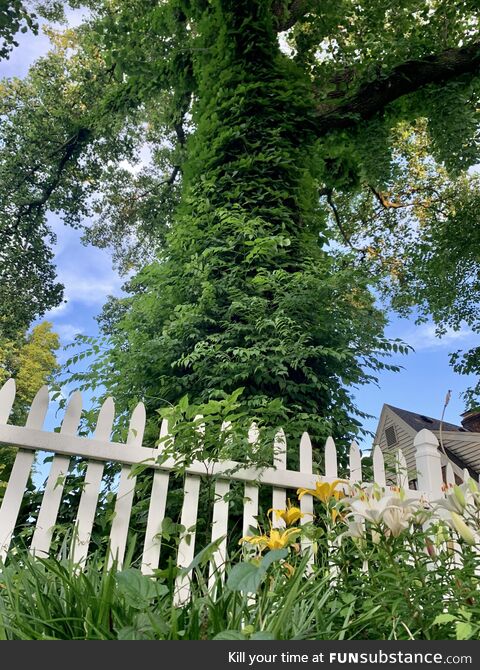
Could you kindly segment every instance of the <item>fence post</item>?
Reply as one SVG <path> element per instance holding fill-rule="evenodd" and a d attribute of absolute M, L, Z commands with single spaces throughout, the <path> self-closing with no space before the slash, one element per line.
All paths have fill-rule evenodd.
<path fill-rule="evenodd" d="M 442 489 L 443 481 L 441 465 L 441 455 L 438 449 L 439 443 L 437 439 L 433 433 L 427 429 L 423 429 L 417 433 L 414 439 L 414 443 L 417 473 L 418 489 L 428 494 L 428 497 L 437 498 L 442 496 Z"/>

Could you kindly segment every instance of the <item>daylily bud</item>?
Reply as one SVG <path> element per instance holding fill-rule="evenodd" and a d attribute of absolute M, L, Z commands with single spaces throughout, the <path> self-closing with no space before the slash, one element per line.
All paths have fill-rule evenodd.
<path fill-rule="evenodd" d="M 453 525 L 456 531 L 457 531 L 464 541 L 471 545 L 476 545 L 476 540 L 475 535 L 471 528 L 466 524 L 461 516 L 455 512 L 451 512 L 451 516 Z"/>

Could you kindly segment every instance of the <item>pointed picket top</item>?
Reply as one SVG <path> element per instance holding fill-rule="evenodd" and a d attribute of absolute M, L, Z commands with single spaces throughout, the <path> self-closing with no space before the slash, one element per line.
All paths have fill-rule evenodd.
<path fill-rule="evenodd" d="M 470 477 L 470 474 L 467 468 L 464 468 L 463 471 L 463 481 L 466 482 L 467 482 Z"/>
<path fill-rule="evenodd" d="M 449 485 L 455 485 L 455 478 L 452 466 L 450 462 L 448 462 L 446 468 L 446 484 Z"/>
<path fill-rule="evenodd" d="M 281 428 L 276 434 L 274 439 L 273 460 L 273 464 L 276 469 L 285 471 L 287 468 L 287 461 L 286 438 L 284 431 Z M 273 487 L 272 494 L 272 510 L 282 510 L 287 508 L 287 493 L 285 488 Z M 277 517 L 276 512 L 272 512 L 271 522 L 273 527 L 278 528 L 285 528 L 285 523 L 283 519 Z"/>
<path fill-rule="evenodd" d="M 113 398 L 109 397 L 103 403 L 99 413 L 93 439 L 103 440 L 107 441 L 110 436 L 115 415 L 115 407 Z"/>
<path fill-rule="evenodd" d="M 36 452 L 19 449 L 16 454 L 15 461 L 13 465 L 0 509 L 0 559 L 4 561 L 7 555 L 18 517 L 34 460 Z M 26 428 L 41 430 L 43 426 L 48 406 L 48 390 L 45 385 L 37 393 L 32 403 L 26 423 Z M 2 404 L 0 401 L 0 409 Z"/>
<path fill-rule="evenodd" d="M 300 442 L 300 471 L 308 474 L 312 473 L 313 465 L 312 446 L 309 434 L 305 431 L 302 435 Z"/>
<path fill-rule="evenodd" d="M 373 461 L 374 481 L 380 486 L 386 486 L 386 481 L 384 459 L 383 454 L 379 445 L 375 445 L 373 451 Z"/>
<path fill-rule="evenodd" d="M 223 421 L 221 425 L 220 432 L 223 433 L 229 432 L 232 426 L 232 422 L 230 421 Z"/>
<path fill-rule="evenodd" d="M 160 439 L 164 438 L 169 434 L 169 430 L 168 419 L 164 418 L 161 423 L 160 429 L 160 433 L 159 435 Z"/>
<path fill-rule="evenodd" d="M 62 423 L 60 431 L 61 433 L 70 434 L 75 434 L 77 430 L 80 420 L 82 409 L 82 399 L 80 391 L 76 391 L 71 395 Z"/>
<path fill-rule="evenodd" d="M 361 453 L 358 444 L 354 441 L 352 441 L 349 452 L 349 459 L 350 483 L 362 482 L 362 476 Z"/>
<path fill-rule="evenodd" d="M 259 430 L 258 426 L 256 422 L 252 422 L 252 423 L 248 431 L 248 440 L 250 444 L 254 444 L 258 442 L 259 438 Z"/>
<path fill-rule="evenodd" d="M 195 430 L 202 440 L 205 436 L 206 427 L 204 421 L 204 416 L 201 414 L 197 414 L 194 418 L 195 426 Z"/>
<path fill-rule="evenodd" d="M 396 471 L 397 485 L 401 488 L 405 490 L 409 490 L 408 476 L 408 472 L 407 463 L 404 455 L 401 449 L 398 449 L 395 455 L 395 467 Z"/>
<path fill-rule="evenodd" d="M 310 475 L 313 471 L 313 464 L 312 445 L 309 433 L 303 432 L 300 442 L 300 472 Z M 300 524 L 302 525 L 311 521 L 313 517 L 313 497 L 310 495 L 304 495 L 300 501 L 300 507 L 301 511 L 304 515 L 300 520 Z M 311 569 L 314 559 L 312 548 L 312 541 L 305 536 L 301 540 L 301 545 L 302 551 L 309 555 L 308 563 L 306 568 L 308 573 Z"/>
<path fill-rule="evenodd" d="M 287 456 L 286 437 L 284 432 L 282 428 L 275 434 L 274 443 L 274 466 L 279 469 L 286 470 L 287 468 Z"/>
<path fill-rule="evenodd" d="M 0 424 L 5 424 L 7 421 L 11 411 L 15 398 L 16 391 L 16 387 L 15 380 L 11 378 L 7 380 L 0 390 Z"/>
<path fill-rule="evenodd" d="M 26 423 L 26 428 L 31 428 L 42 429 L 49 406 L 49 396 L 48 387 L 45 385 L 39 389 L 34 398 L 29 411 Z"/>
<path fill-rule="evenodd" d="M 328 437 L 325 446 L 325 476 L 329 477 L 338 478 L 337 452 L 336 447 L 334 441 L 332 437 Z"/>
<path fill-rule="evenodd" d="M 230 448 L 233 443 L 232 422 L 230 421 L 223 421 L 220 428 L 220 439 L 224 446 L 230 446 Z"/>
<path fill-rule="evenodd" d="M 133 411 L 133 412 L 130 420 L 127 441 L 128 446 L 141 446 L 142 443 L 146 420 L 146 410 L 143 402 L 139 402 Z"/>

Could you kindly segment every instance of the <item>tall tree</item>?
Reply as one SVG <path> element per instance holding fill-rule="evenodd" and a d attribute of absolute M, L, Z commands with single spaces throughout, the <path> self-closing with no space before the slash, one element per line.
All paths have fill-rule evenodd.
<path fill-rule="evenodd" d="M 7 230 L 15 237 L 11 221 L 21 221 L 38 231 L 48 207 L 65 212 L 67 221 L 78 224 L 84 214 L 97 213 L 97 222 L 85 235 L 96 244 L 111 245 L 122 268 L 143 267 L 129 285 L 131 297 L 108 305 L 101 322 L 113 345 L 95 370 L 121 403 L 137 394 L 154 407 L 176 400 L 187 391 L 198 401 L 243 386 L 246 408 L 253 413 L 266 412 L 272 421 L 296 417 L 292 430 L 311 429 L 317 436 L 353 434 L 357 429 L 354 404 L 346 388 L 372 380 L 390 346 L 383 337 L 384 318 L 371 295 L 372 273 L 363 261 L 374 256 L 354 245 L 349 225 L 339 214 L 338 198 L 355 203 L 368 186 L 371 202 L 394 202 L 386 195 L 402 180 L 399 129 L 414 137 L 416 124 L 426 124 L 427 153 L 442 163 L 447 179 L 478 161 L 477 127 L 480 51 L 476 0 L 400 0 L 387 8 L 381 0 L 236 0 L 168 0 L 164 2 L 105 0 L 79 30 L 54 37 L 55 51 L 35 66 L 25 82 L 7 82 L 3 137 L 8 151 L 2 163 Z M 387 224 L 380 216 L 371 241 Z M 136 157 L 148 163 L 131 170 Z M 358 234 L 368 239 L 371 232 L 363 228 Z M 422 188 L 429 175 L 420 174 Z M 447 101 L 455 110 L 445 114 Z M 146 254 L 153 262 L 143 268 Z"/>
<path fill-rule="evenodd" d="M 58 370 L 56 352 L 60 346 L 58 335 L 52 331 L 52 324 L 45 321 L 33 327 L 29 333 L 17 333 L 17 337 L 10 339 L 0 336 L 0 387 L 10 378 L 14 378 L 16 382 L 16 397 L 11 419 L 12 424 L 23 425 L 26 419 L 30 405 L 37 391 L 46 383 L 52 381 L 53 376 Z M 1 485 L 6 483 L 17 450 L 13 448 L 2 448 L 0 452 L 0 499 L 3 494 Z"/>

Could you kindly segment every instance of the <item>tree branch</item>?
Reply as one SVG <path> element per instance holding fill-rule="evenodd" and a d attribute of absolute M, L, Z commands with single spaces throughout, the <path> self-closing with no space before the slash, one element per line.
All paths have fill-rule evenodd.
<path fill-rule="evenodd" d="M 466 74 L 480 74 L 480 41 L 467 46 L 454 49 L 448 49 L 436 55 L 416 60 L 407 61 L 393 69 L 390 74 L 361 86 L 357 93 L 342 103 L 335 105 L 323 103 L 317 107 L 317 116 L 316 129 L 319 136 L 336 129 L 348 128 L 363 120 L 367 120 L 383 110 L 387 105 L 403 96 L 414 92 L 429 84 L 439 84 Z"/>
<path fill-rule="evenodd" d="M 386 209 L 397 209 L 409 206 L 409 203 L 402 203 L 392 202 L 386 195 L 381 192 L 377 191 L 373 186 L 369 184 L 368 186 L 371 191 L 380 204 Z"/>
<path fill-rule="evenodd" d="M 286 7 L 284 0 L 275 0 L 272 4 L 272 10 L 277 20 L 277 31 L 280 32 L 286 31 L 294 26 L 296 22 L 306 14 L 311 4 L 311 0 L 291 0 Z"/>
<path fill-rule="evenodd" d="M 91 131 L 86 128 L 80 128 L 72 137 L 68 139 L 60 149 L 63 153 L 56 168 L 55 173 L 51 179 L 42 187 L 40 195 L 27 201 L 20 203 L 13 226 L 13 230 L 17 230 L 21 220 L 30 216 L 32 212 L 40 210 L 47 202 L 59 183 L 66 167 L 73 158 L 77 157 L 83 147 L 89 140 L 91 136 Z"/>
<path fill-rule="evenodd" d="M 331 209 L 337 226 L 346 244 L 355 252 L 364 254 L 366 250 L 359 248 L 355 247 L 352 243 L 343 226 L 338 210 L 334 201 L 332 197 L 333 193 L 333 189 L 324 189 L 320 192 L 320 196 L 326 196 L 327 202 Z"/>

